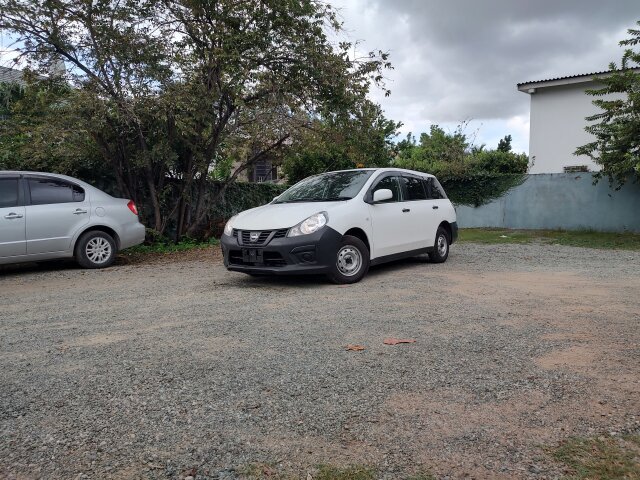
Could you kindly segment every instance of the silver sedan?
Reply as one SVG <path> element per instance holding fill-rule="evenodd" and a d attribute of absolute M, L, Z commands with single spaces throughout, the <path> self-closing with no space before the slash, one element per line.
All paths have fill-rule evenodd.
<path fill-rule="evenodd" d="M 10 171 L 0 171 L 0 264 L 27 262 L 72 257 L 84 268 L 102 268 L 110 266 L 114 262 L 116 253 L 120 250 L 142 243 L 145 237 L 145 227 L 139 222 L 137 209 L 133 201 L 113 197 L 86 183 L 68 176 L 45 173 Z"/>

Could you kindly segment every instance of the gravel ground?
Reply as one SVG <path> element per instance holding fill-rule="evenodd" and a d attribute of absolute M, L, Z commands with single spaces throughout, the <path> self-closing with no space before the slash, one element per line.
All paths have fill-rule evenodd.
<path fill-rule="evenodd" d="M 427 471 L 439 478 L 557 478 L 563 471 L 542 449 L 570 436 L 640 433 L 640 253 L 541 245 L 488 245 L 454 244 L 448 263 L 437 265 L 412 260 L 374 268 L 360 284 L 339 287 L 314 278 L 254 278 L 226 271 L 216 250 L 200 251 L 95 271 L 81 271 L 70 265 L 12 267 L 0 269 L 0 478 L 238 478 L 250 464 L 268 464 L 273 471 L 304 478 L 319 464 L 372 466 L 387 480 Z M 416 344 L 382 345 L 386 337 L 412 338 Z M 363 344 L 365 351 L 346 351 L 346 344 Z"/>

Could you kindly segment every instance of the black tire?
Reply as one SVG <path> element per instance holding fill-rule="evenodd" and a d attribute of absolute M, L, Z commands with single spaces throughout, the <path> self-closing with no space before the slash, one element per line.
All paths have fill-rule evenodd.
<path fill-rule="evenodd" d="M 75 252 L 75 258 L 78 264 L 83 268 L 92 269 L 106 268 L 112 265 L 115 261 L 117 250 L 116 244 L 113 238 L 107 233 L 100 231 L 90 231 L 83 234 L 77 242 Z"/>
<path fill-rule="evenodd" d="M 333 282 L 337 284 L 349 284 L 358 282 L 365 276 L 369 268 L 370 260 L 370 253 L 363 241 L 356 237 L 347 235 L 343 238 L 335 254 L 330 272 L 327 276 Z"/>
<path fill-rule="evenodd" d="M 442 227 L 439 227 L 437 231 L 433 249 L 433 252 L 429 253 L 429 258 L 432 263 L 442 263 L 446 261 L 448 257 L 450 246 L 450 240 L 448 232 Z"/>

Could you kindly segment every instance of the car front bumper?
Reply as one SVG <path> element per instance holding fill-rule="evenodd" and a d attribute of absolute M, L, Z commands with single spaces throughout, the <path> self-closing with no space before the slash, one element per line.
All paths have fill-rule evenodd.
<path fill-rule="evenodd" d="M 224 264 L 228 270 L 252 274 L 273 274 L 277 275 L 300 274 L 324 274 L 329 272 L 335 262 L 335 256 L 343 236 L 328 226 L 312 234 L 293 237 L 273 238 L 265 244 L 242 241 L 242 231 L 234 230 L 234 236 L 223 235 L 221 239 L 221 245 L 224 258 Z"/>

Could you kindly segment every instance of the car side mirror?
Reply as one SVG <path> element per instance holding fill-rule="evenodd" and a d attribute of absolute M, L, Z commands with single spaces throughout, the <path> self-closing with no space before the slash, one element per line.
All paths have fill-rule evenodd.
<path fill-rule="evenodd" d="M 393 198 L 393 194 L 391 190 L 389 189 L 378 189 L 380 190 L 376 190 L 373 194 L 373 203 L 382 202 Z"/>

